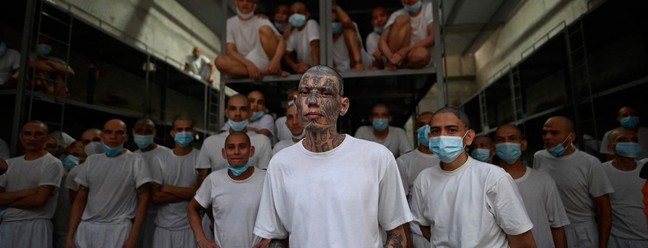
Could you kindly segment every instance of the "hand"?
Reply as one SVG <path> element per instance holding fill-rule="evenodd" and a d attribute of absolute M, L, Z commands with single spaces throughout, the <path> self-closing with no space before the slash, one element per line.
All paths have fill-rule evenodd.
<path fill-rule="evenodd" d="M 389 62 L 393 65 L 397 65 L 402 62 L 403 58 L 399 53 L 395 53 L 389 58 Z"/>
<path fill-rule="evenodd" d="M 123 246 L 123 248 L 135 248 L 137 244 L 137 239 L 135 238 L 129 237 L 126 241 Z"/>
<path fill-rule="evenodd" d="M 374 58 L 379 59 L 382 57 L 382 52 L 378 49 L 376 49 L 372 54 Z"/>
<path fill-rule="evenodd" d="M 271 240 L 269 239 L 262 239 L 259 243 L 253 246 L 252 248 L 268 248 Z"/>
<path fill-rule="evenodd" d="M 254 80 L 259 80 L 262 76 L 261 71 L 253 64 L 251 63 L 245 67 L 247 68 L 249 75 L 249 77 Z"/>
<path fill-rule="evenodd" d="M 215 242 L 214 240 L 202 240 L 197 242 L 199 248 L 220 248 Z"/>
<path fill-rule="evenodd" d="M 210 77 L 207 81 L 209 82 L 207 83 L 213 84 L 214 80 L 214 79 Z"/>
<path fill-rule="evenodd" d="M 297 73 L 302 74 L 307 71 L 309 67 L 308 65 L 303 63 L 300 63 L 296 65 L 295 70 Z"/>
<path fill-rule="evenodd" d="M 273 62 L 271 61 L 268 65 L 267 70 L 269 74 L 280 74 L 281 71 L 280 64 L 279 62 Z"/>
<path fill-rule="evenodd" d="M 68 248 L 76 248 L 75 243 L 74 245 L 74 240 L 69 238 L 67 238 L 66 241 L 65 247 Z"/>

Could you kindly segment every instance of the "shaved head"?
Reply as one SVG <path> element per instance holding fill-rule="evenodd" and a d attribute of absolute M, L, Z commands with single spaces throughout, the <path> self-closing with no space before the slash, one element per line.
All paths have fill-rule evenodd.
<path fill-rule="evenodd" d="M 564 116 L 556 116 L 549 118 L 545 123 L 545 125 L 549 123 L 558 125 L 561 127 L 563 127 L 566 132 L 570 133 L 575 131 L 575 127 L 574 123 L 571 119 Z"/>

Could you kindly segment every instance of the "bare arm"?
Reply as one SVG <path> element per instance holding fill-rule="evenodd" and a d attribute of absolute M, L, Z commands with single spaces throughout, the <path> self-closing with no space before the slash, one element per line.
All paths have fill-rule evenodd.
<path fill-rule="evenodd" d="M 138 236 L 147 213 L 148 203 L 150 196 L 149 191 L 150 193 L 150 188 L 149 183 L 146 183 L 137 188 L 138 200 L 135 218 L 129 236 L 124 245 L 124 247 L 135 247 L 136 245 Z"/>
<path fill-rule="evenodd" d="M 76 191 L 69 189 L 68 188 L 68 192 L 71 204 L 73 204 L 77 195 L 77 191 Z"/>
<path fill-rule="evenodd" d="M 336 4 L 334 4 L 333 7 L 333 11 L 336 12 L 337 15 L 340 21 L 346 30 L 348 28 L 355 29 L 355 27 L 353 24 L 353 22 L 346 12 L 340 7 Z"/>
<path fill-rule="evenodd" d="M 11 192 L 6 192 L 4 188 L 0 186 L 0 207 L 5 208 L 9 206 L 10 204 L 14 202 L 37 192 L 37 188 L 32 188 Z"/>
<path fill-rule="evenodd" d="M 87 202 L 88 192 L 88 188 L 85 187 L 81 185 L 71 209 L 69 224 L 68 231 L 66 239 L 66 247 L 75 247 L 74 242 L 74 235 L 76 231 L 81 220 L 82 215 L 85 209 Z"/>
<path fill-rule="evenodd" d="M 186 63 L 184 65 L 183 71 L 185 72 L 189 72 L 189 68 L 190 70 L 189 66 L 189 65 L 190 64 Z"/>
<path fill-rule="evenodd" d="M 433 24 L 428 24 L 427 27 L 427 32 L 428 34 L 426 38 L 415 43 L 405 48 L 408 51 L 418 47 L 428 48 L 433 46 L 435 42 L 434 37 L 434 28 Z"/>
<path fill-rule="evenodd" d="M 49 186 L 40 186 L 36 188 L 36 193 L 28 195 L 13 202 L 8 205 L 9 207 L 23 209 L 28 209 L 39 208 L 45 206 L 48 202 L 50 198 L 53 194 L 53 191 L 57 188 L 47 185 Z"/>
<path fill-rule="evenodd" d="M 201 222 L 201 218 L 199 212 L 202 210 L 206 210 L 194 199 L 192 199 L 189 204 L 188 210 L 187 215 L 188 213 L 189 222 L 199 247 L 217 247 L 213 240 L 208 240 L 202 227 Z"/>
<path fill-rule="evenodd" d="M 185 201 L 190 201 L 195 194 L 196 188 L 180 187 L 169 185 L 161 185 L 156 183 L 152 183 L 152 195 L 153 193 L 152 199 L 155 204 L 170 203 Z"/>
<path fill-rule="evenodd" d="M 209 169 L 208 169 L 198 168 L 200 169 L 196 169 L 198 174 L 197 177 L 196 184 L 196 188 L 198 188 L 209 174 Z"/>
<path fill-rule="evenodd" d="M 208 78 L 208 82 L 212 83 L 213 81 L 213 76 L 216 70 L 216 67 L 214 62 L 210 62 L 209 64 L 208 62 L 209 70 L 210 70 Z"/>
<path fill-rule="evenodd" d="M 379 41 L 379 45 L 378 47 L 384 57 L 388 58 L 392 57 L 394 52 L 392 52 L 387 42 L 389 36 L 391 31 L 391 27 L 387 28 L 386 28 L 381 35 Z"/>
<path fill-rule="evenodd" d="M 310 66 L 315 65 L 319 65 L 320 63 L 320 40 L 318 39 L 310 42 L 312 59 L 313 64 Z"/>
<path fill-rule="evenodd" d="M 424 237 L 429 241 L 431 240 L 431 230 L 430 226 L 425 226 L 419 225 L 419 226 Z"/>
<path fill-rule="evenodd" d="M 509 242 L 509 246 L 512 248 L 534 248 L 536 247 L 535 240 L 534 240 L 532 232 L 530 230 L 526 232 L 518 235 L 507 235 L 508 240 Z"/>
<path fill-rule="evenodd" d="M 404 227 L 402 225 L 394 229 L 387 231 L 387 241 L 384 247 L 389 248 L 403 247 L 407 247 L 407 245 L 408 241 L 406 237 L 407 235 Z M 403 224 L 406 225 L 408 224 Z"/>
<path fill-rule="evenodd" d="M 277 46 L 275 53 L 272 59 L 271 58 L 271 63 L 274 63 L 279 64 L 285 52 L 286 46 L 284 39 L 280 36 L 277 36 L 278 43 Z"/>
<path fill-rule="evenodd" d="M 233 59 L 238 61 L 244 65 L 249 73 L 256 72 L 255 74 L 258 74 L 256 78 L 260 77 L 260 68 L 258 68 L 249 60 L 245 58 L 239 53 L 238 53 L 237 49 L 235 45 L 231 43 L 227 43 L 227 55 L 231 57 Z M 250 76 L 251 78 L 255 78 L 251 75 Z"/>
<path fill-rule="evenodd" d="M 565 234 L 564 229 L 563 227 L 559 227 L 557 228 L 551 228 L 552 235 L 555 247 L 558 248 L 565 248 L 567 247 L 567 243 Z"/>
<path fill-rule="evenodd" d="M 599 247 L 603 248 L 607 247 L 609 237 L 611 230 L 611 218 L 612 214 L 611 210 L 611 206 L 608 194 L 607 194 L 594 198 L 596 205 L 596 210 L 598 227 L 599 239 Z"/>

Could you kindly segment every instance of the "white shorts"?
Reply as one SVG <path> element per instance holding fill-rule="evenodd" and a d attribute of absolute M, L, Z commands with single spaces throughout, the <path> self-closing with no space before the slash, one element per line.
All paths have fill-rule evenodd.
<path fill-rule="evenodd" d="M 0 224 L 0 248 L 31 247 L 37 247 L 50 248 L 54 245 L 53 238 L 53 226 L 51 221 L 47 219 L 35 219 L 37 220 L 13 221 L 5 221 Z"/>
<path fill-rule="evenodd" d="M 268 66 L 270 61 L 265 52 L 260 42 L 245 56 L 244 57 L 252 62 L 260 71 L 264 71 Z"/>
<path fill-rule="evenodd" d="M 648 247 L 648 240 L 637 240 L 620 238 L 614 235 L 610 235 L 608 243 L 608 248 L 644 248 Z"/>
<path fill-rule="evenodd" d="M 194 248 L 198 247 L 193 234 L 191 228 L 182 229 L 178 230 L 170 230 L 160 227 L 156 227 L 155 229 L 152 247 L 159 248 L 174 248 L 178 247 L 189 248 Z"/>
<path fill-rule="evenodd" d="M 587 222 L 574 223 L 564 226 L 568 247 L 573 248 L 597 248 L 599 243 L 598 238 L 598 228 L 596 222 L 592 221 Z"/>
<path fill-rule="evenodd" d="M 81 221 L 74 236 L 74 242 L 77 247 L 108 248 L 119 248 L 123 246 L 129 235 L 132 227 L 130 220 L 125 220 L 119 223 L 102 223 L 85 221 Z"/>

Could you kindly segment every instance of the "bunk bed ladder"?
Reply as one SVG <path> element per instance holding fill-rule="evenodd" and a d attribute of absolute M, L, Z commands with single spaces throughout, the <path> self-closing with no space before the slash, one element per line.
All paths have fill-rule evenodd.
<path fill-rule="evenodd" d="M 481 124 L 483 132 L 489 130 L 488 117 L 488 111 L 487 107 L 485 91 L 483 91 L 479 93 L 478 97 L 479 101 L 480 117 Z"/>
<path fill-rule="evenodd" d="M 36 34 L 36 40 L 33 42 L 38 42 L 42 37 L 50 41 L 50 46 L 58 48 L 64 48 L 65 59 L 61 61 L 68 69 L 69 66 L 73 25 L 73 19 L 72 15 L 62 16 L 56 13 L 55 7 L 51 6 L 44 1 L 40 1 L 40 5 L 37 10 L 38 20 Z M 48 78 L 44 78 L 44 83 L 54 85 L 53 91 L 55 95 L 52 99 L 48 96 L 40 97 L 35 94 L 35 83 L 30 83 L 30 88 L 26 93 L 30 95 L 28 105 L 28 112 L 27 119 L 32 120 L 32 111 L 34 107 L 34 100 L 38 99 L 58 106 L 56 110 L 52 108 L 48 108 L 49 119 L 42 120 L 49 126 L 50 131 L 62 131 L 65 114 L 65 102 L 58 98 L 67 96 L 67 87 L 69 80 L 68 73 L 64 73 L 63 80 L 65 89 L 63 95 L 57 94 L 56 87 L 56 82 Z M 35 69 L 31 74 L 32 82 L 36 77 Z M 58 44 L 55 46 L 51 45 Z"/>
<path fill-rule="evenodd" d="M 586 45 L 583 23 L 582 19 L 576 21 L 570 27 L 566 28 L 567 35 L 565 35 L 566 39 L 567 54 L 569 70 L 569 77 L 571 85 L 571 97 L 575 115 L 576 128 L 581 134 L 576 138 L 581 149 L 584 149 L 585 143 L 597 142 L 598 132 L 595 107 L 593 100 L 592 90 Z M 582 111 L 578 108 L 582 104 L 589 104 L 589 111 Z M 582 134 L 589 134 L 589 137 L 584 138 Z M 594 143 L 594 146 L 598 145 Z"/>
<path fill-rule="evenodd" d="M 219 115 L 219 92 L 211 87 L 208 87 L 209 92 L 208 93 L 208 111 L 206 123 L 207 123 L 207 130 L 211 131 L 215 131 L 217 132 L 220 130 L 219 121 L 221 115 Z"/>
<path fill-rule="evenodd" d="M 524 136 L 525 132 L 526 115 L 525 112 L 524 99 L 522 93 L 522 89 L 520 76 L 519 67 L 515 66 L 510 70 L 509 75 L 510 86 L 511 90 L 513 113 L 515 123 L 521 123 L 522 125 L 521 129 Z"/>

